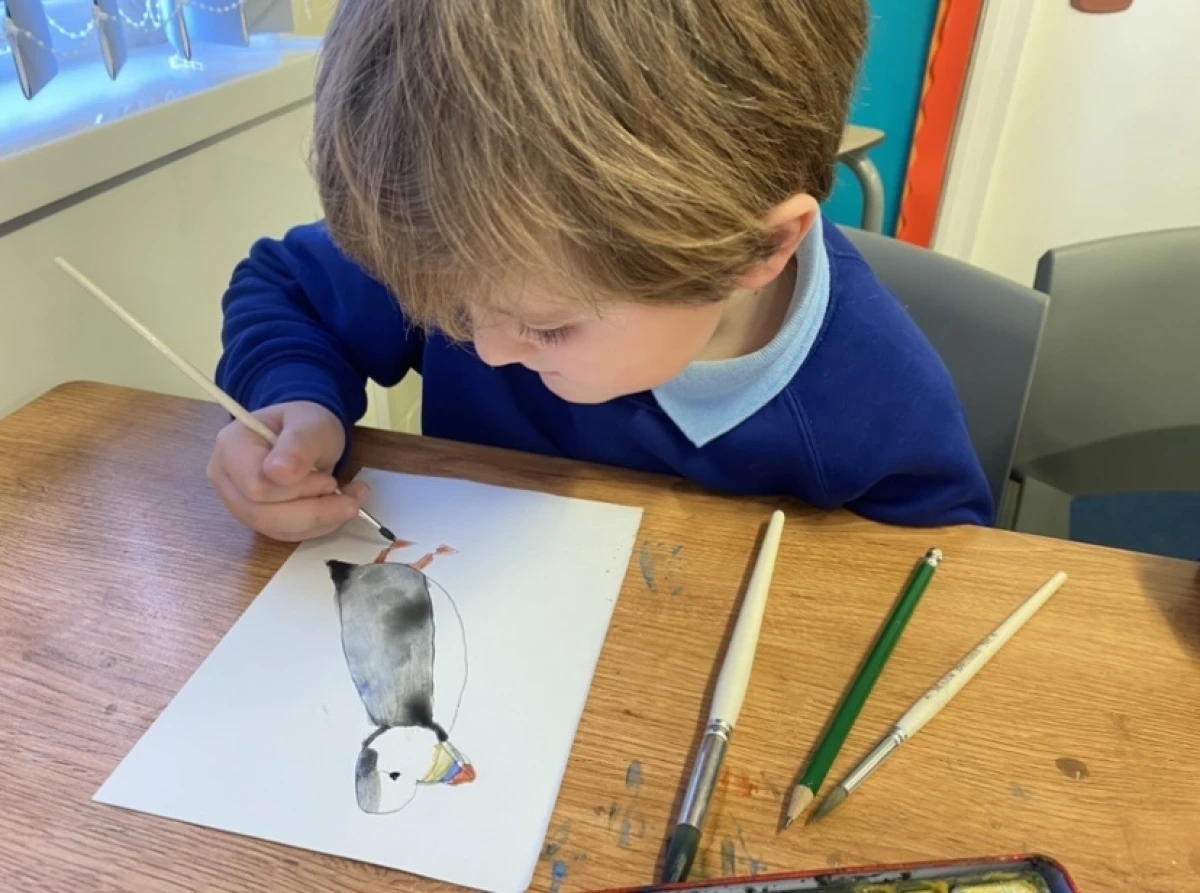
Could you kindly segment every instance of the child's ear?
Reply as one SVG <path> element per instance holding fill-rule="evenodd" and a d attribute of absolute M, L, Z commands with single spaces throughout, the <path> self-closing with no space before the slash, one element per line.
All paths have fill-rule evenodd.
<path fill-rule="evenodd" d="M 739 280 L 740 287 L 750 290 L 762 288 L 776 279 L 782 272 L 812 228 L 819 212 L 819 205 L 811 195 L 801 193 L 792 196 L 772 209 L 763 220 L 773 233 L 774 250 L 770 257 L 754 265 Z"/>

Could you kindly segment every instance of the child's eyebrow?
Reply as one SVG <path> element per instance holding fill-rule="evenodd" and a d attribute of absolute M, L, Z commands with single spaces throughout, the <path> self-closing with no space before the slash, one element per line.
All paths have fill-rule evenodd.
<path fill-rule="evenodd" d="M 499 318 L 508 320 L 527 327 L 546 329 L 559 328 L 591 320 L 600 320 L 604 314 L 602 306 L 585 301 L 560 300 L 531 302 L 519 298 L 515 300 L 489 304 L 487 311 Z M 541 306 L 530 306 L 535 303 Z"/>
<path fill-rule="evenodd" d="M 551 329 L 564 327 L 578 321 L 579 317 L 566 317 L 560 315 L 556 316 L 523 317 L 518 321 L 523 325 L 537 329 Z"/>
<path fill-rule="evenodd" d="M 572 308 L 566 307 L 551 310 L 533 311 L 518 305 L 505 307 L 489 306 L 485 311 L 490 318 L 492 325 L 505 321 L 532 328 L 554 328 L 563 326 L 579 320 L 582 314 Z"/>
<path fill-rule="evenodd" d="M 521 324 L 535 328 L 556 328 L 579 322 L 586 318 L 588 314 L 585 308 L 566 306 L 539 312 L 535 311 L 528 311 L 523 308 L 517 308 L 505 315 Z"/>

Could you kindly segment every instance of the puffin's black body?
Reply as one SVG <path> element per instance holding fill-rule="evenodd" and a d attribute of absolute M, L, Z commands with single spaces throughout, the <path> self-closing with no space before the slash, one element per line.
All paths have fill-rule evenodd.
<path fill-rule="evenodd" d="M 362 741 L 355 767 L 355 794 L 359 809 L 372 814 L 392 813 L 405 808 L 421 787 L 432 785 L 456 787 L 473 782 L 476 776 L 470 761 L 448 740 L 447 732 L 434 717 L 435 659 L 440 646 L 444 652 L 446 642 L 437 638 L 435 615 L 446 620 L 446 613 L 436 614 L 430 581 L 422 571 L 437 556 L 455 551 L 444 545 L 412 564 L 387 562 L 388 554 L 411 543 L 397 541 L 368 565 L 332 560 L 326 562 L 335 590 L 343 651 L 350 674 L 374 730 Z M 456 620 L 464 651 L 460 653 L 465 686 L 465 635 L 458 612 L 448 594 L 440 590 L 451 610 L 451 624 Z M 453 704 L 449 722 L 453 726 L 462 692 L 461 686 L 455 691 L 442 692 L 443 707 Z M 452 646 L 448 654 L 453 663 L 455 650 Z"/>
<path fill-rule="evenodd" d="M 341 628 L 342 646 L 350 674 L 369 717 L 379 732 L 394 727 L 422 727 L 430 730 L 443 742 L 447 734 L 433 719 L 435 636 L 432 603 L 428 580 L 422 572 L 406 564 L 385 562 L 359 565 L 333 560 L 326 562 L 335 588 Z"/>

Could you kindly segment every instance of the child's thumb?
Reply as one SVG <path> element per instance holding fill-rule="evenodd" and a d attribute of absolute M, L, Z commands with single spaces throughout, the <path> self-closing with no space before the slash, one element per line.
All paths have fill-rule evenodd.
<path fill-rule="evenodd" d="M 303 419 L 290 420 L 285 417 L 285 423 L 274 445 L 264 460 L 263 470 L 265 475 L 276 484 L 287 486 L 299 482 L 316 469 L 331 464 L 330 452 L 336 453 L 336 444 L 330 443 L 331 438 L 326 426 Z"/>

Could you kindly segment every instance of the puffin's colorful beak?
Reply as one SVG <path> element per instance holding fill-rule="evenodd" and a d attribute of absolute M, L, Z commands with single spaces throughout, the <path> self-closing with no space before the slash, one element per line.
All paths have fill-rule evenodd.
<path fill-rule="evenodd" d="M 448 741 L 437 745 L 434 752 L 434 757 L 430 770 L 421 781 L 426 784 L 443 784 L 455 786 L 472 782 L 476 777 L 475 768 Z"/>

